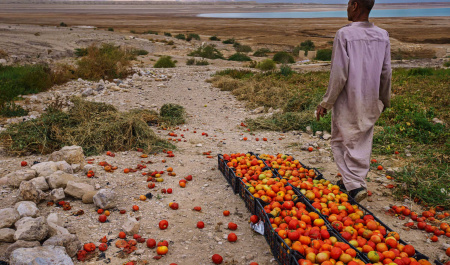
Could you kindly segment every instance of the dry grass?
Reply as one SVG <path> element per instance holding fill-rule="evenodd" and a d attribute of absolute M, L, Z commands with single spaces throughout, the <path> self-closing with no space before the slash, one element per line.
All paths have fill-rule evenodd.
<path fill-rule="evenodd" d="M 0 50 L 0 59 L 3 59 L 8 57 L 8 53 L 5 51 L 1 49 Z"/>

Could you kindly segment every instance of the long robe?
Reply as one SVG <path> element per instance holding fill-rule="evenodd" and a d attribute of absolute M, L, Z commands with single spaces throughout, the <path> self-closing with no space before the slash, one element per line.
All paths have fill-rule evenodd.
<path fill-rule="evenodd" d="M 338 30 L 334 40 L 331 70 L 328 89 L 320 105 L 328 110 L 332 108 L 332 131 L 331 146 L 335 161 L 342 176 L 344 184 L 349 191 L 361 187 L 366 187 L 365 179 L 369 171 L 372 146 L 374 125 L 384 109 L 390 106 L 391 75 L 390 45 L 388 32 L 368 22 L 354 22 Z"/>

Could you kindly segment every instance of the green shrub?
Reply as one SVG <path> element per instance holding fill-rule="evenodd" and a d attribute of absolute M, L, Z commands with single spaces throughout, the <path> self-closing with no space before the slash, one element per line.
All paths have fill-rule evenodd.
<path fill-rule="evenodd" d="M 249 70 L 233 69 L 228 69 L 220 71 L 219 71 L 215 73 L 215 76 L 228 76 L 234 79 L 243 79 L 252 77 L 254 74 L 253 72 Z"/>
<path fill-rule="evenodd" d="M 305 56 L 309 55 L 308 54 L 308 51 L 311 51 L 315 50 L 315 45 L 311 40 L 307 40 L 303 42 L 302 42 L 299 47 L 299 49 L 305 51 Z M 298 52 L 297 53 L 298 55 Z"/>
<path fill-rule="evenodd" d="M 59 26 L 62 27 L 67 27 L 68 25 L 63 22 L 61 22 Z"/>
<path fill-rule="evenodd" d="M 279 73 L 284 76 L 286 77 L 291 75 L 296 71 L 293 71 L 291 67 L 289 65 L 283 64 L 280 68 L 280 69 Z"/>
<path fill-rule="evenodd" d="M 174 45 L 174 41 L 172 40 L 171 40 L 167 42 L 167 45 Z"/>
<path fill-rule="evenodd" d="M 209 65 L 209 62 L 207 60 L 203 59 L 201 60 L 196 61 L 195 65 L 196 64 L 198 66 L 202 66 Z"/>
<path fill-rule="evenodd" d="M 132 57 L 132 53 L 113 44 L 102 44 L 102 46 L 91 45 L 87 48 L 88 52 L 86 56 L 80 58 L 77 62 L 78 67 L 76 71 L 76 75 L 81 78 L 91 80 L 98 80 L 102 79 L 111 80 L 115 78 L 123 78 L 130 74 L 130 60 Z"/>
<path fill-rule="evenodd" d="M 177 34 L 175 37 L 176 39 L 185 40 L 186 40 L 186 36 L 185 35 L 180 33 L 181 34 Z"/>
<path fill-rule="evenodd" d="M 164 36 L 171 37 L 172 37 L 172 34 L 168 32 L 164 32 Z"/>
<path fill-rule="evenodd" d="M 205 45 L 207 46 L 202 46 L 200 47 L 196 50 L 188 54 L 190 56 L 200 57 L 210 59 L 223 59 L 223 56 L 221 52 L 214 47 L 216 46 L 210 45 Z"/>
<path fill-rule="evenodd" d="M 109 30 L 107 31 L 109 31 L 113 32 L 114 30 L 115 29 L 111 27 L 107 29 Z"/>
<path fill-rule="evenodd" d="M 130 30 L 130 33 L 135 34 L 136 34 L 136 31 L 134 30 Z"/>
<path fill-rule="evenodd" d="M 147 34 L 158 35 L 158 32 L 151 30 L 147 30 L 149 31 L 144 32 L 144 34 Z"/>
<path fill-rule="evenodd" d="M 252 68 L 256 68 L 258 64 L 258 62 L 251 60 L 253 61 L 249 61 L 251 62 L 247 65 L 247 67 Z"/>
<path fill-rule="evenodd" d="M 226 44 L 234 44 L 235 43 L 235 39 L 233 38 L 225 40 L 221 43 Z"/>
<path fill-rule="evenodd" d="M 252 61 L 250 57 L 242 53 L 237 52 L 237 53 L 234 54 L 229 57 L 228 60 L 233 61 Z"/>
<path fill-rule="evenodd" d="M 186 65 L 194 65 L 196 61 L 194 58 L 191 58 L 186 61 Z"/>
<path fill-rule="evenodd" d="M 176 66 L 174 60 L 173 62 L 170 56 L 161 56 L 158 60 L 154 65 L 154 68 L 174 68 Z"/>
<path fill-rule="evenodd" d="M 331 61 L 332 55 L 332 50 L 330 49 L 321 49 L 317 51 L 316 58 L 314 59 L 321 61 Z"/>
<path fill-rule="evenodd" d="M 209 39 L 209 40 L 214 41 L 220 41 L 220 37 L 219 39 L 218 37 L 214 35 L 215 36 L 211 36 Z"/>
<path fill-rule="evenodd" d="M 450 61 L 445 61 L 447 62 L 444 62 L 443 66 L 446 67 L 450 67 Z"/>
<path fill-rule="evenodd" d="M 407 75 L 410 76 L 428 76 L 433 75 L 433 69 L 431 68 L 415 68 L 408 70 Z"/>
<path fill-rule="evenodd" d="M 269 52 L 270 54 L 270 50 L 266 48 L 261 48 L 256 51 L 255 52 L 253 55 L 253 56 L 258 57 L 266 57 Z"/>
<path fill-rule="evenodd" d="M 186 41 L 191 41 L 192 39 L 196 40 L 200 40 L 200 36 L 197 34 L 193 33 L 189 33 L 186 39 Z"/>
<path fill-rule="evenodd" d="M 252 48 L 250 46 L 246 45 L 237 45 L 235 48 L 236 51 L 238 52 L 247 53 L 252 52 Z"/>
<path fill-rule="evenodd" d="M 132 50 L 132 54 L 136 55 L 137 56 L 148 55 L 149 53 L 147 50 L 139 49 L 135 50 Z"/>
<path fill-rule="evenodd" d="M 74 53 L 76 57 L 82 57 L 87 55 L 88 53 L 88 49 L 86 48 L 76 48 Z"/>
<path fill-rule="evenodd" d="M 2 107 L 0 107 L 0 116 L 7 117 L 15 117 L 26 116 L 28 113 L 28 111 L 26 110 L 21 106 L 14 103 L 14 101 L 10 101 L 12 102 L 8 102 Z"/>
<path fill-rule="evenodd" d="M 275 69 L 276 68 L 276 64 L 273 60 L 269 59 L 266 59 L 260 62 L 256 65 L 256 68 L 261 70 L 264 71 L 270 71 Z"/>
<path fill-rule="evenodd" d="M 291 63 L 295 63 L 295 61 L 292 55 L 286 52 L 277 52 L 273 57 L 273 61 L 284 64 Z"/>
<path fill-rule="evenodd" d="M 178 125 L 181 124 L 185 123 L 185 108 L 177 104 L 167 103 L 162 106 L 160 110 L 160 115 L 163 122 L 170 126 Z"/>

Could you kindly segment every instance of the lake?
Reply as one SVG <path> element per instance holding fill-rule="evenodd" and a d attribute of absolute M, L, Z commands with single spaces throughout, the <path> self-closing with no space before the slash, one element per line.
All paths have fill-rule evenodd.
<path fill-rule="evenodd" d="M 248 13 L 217 13 L 201 14 L 197 17 L 219 18 L 312 18 L 347 17 L 346 9 L 342 11 L 326 11 L 304 12 L 270 12 Z M 372 10 L 370 17 L 427 17 L 446 16 L 450 16 L 450 8 L 424 8 L 422 9 L 396 9 L 376 10 Z"/>

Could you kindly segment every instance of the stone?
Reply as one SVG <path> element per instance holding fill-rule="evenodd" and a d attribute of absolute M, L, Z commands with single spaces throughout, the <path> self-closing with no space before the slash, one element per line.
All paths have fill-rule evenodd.
<path fill-rule="evenodd" d="M 321 131 L 316 131 L 315 134 L 318 138 L 319 137 L 323 135 L 323 132 Z"/>
<path fill-rule="evenodd" d="M 63 200 L 65 197 L 64 189 L 62 188 L 57 188 L 59 189 L 54 189 L 50 192 L 49 199 L 54 202 L 57 202 Z"/>
<path fill-rule="evenodd" d="M 47 182 L 45 178 L 41 176 L 42 177 L 38 177 L 31 180 L 29 181 L 32 182 L 36 187 L 36 188 L 42 191 L 46 191 L 49 190 L 49 187 Z"/>
<path fill-rule="evenodd" d="M 7 62 L 6 59 L 0 59 L 0 65 L 6 65 Z"/>
<path fill-rule="evenodd" d="M 8 179 L 5 175 L 4 177 L 0 178 L 0 186 L 3 186 L 8 184 Z M 0 128 L 0 132 L 1 130 L 3 128 Z"/>
<path fill-rule="evenodd" d="M 1 229 L 0 230 L 0 242 L 9 242 L 7 243 L 15 242 L 14 237 L 15 230 L 10 228 L 3 228 Z"/>
<path fill-rule="evenodd" d="M 94 191 L 95 189 L 93 186 L 85 183 L 76 182 L 72 181 L 69 181 L 64 191 L 66 195 L 68 195 L 78 199 L 82 199 L 82 197 L 86 192 L 90 191 Z"/>
<path fill-rule="evenodd" d="M 123 230 L 126 234 L 131 236 L 135 234 L 138 234 L 140 227 L 140 222 L 134 218 L 133 217 L 129 217 L 125 222 L 123 226 L 122 227 Z"/>
<path fill-rule="evenodd" d="M 305 133 L 312 134 L 312 130 L 311 126 L 307 126 L 305 131 L 307 132 Z"/>
<path fill-rule="evenodd" d="M 115 207 L 116 205 L 116 195 L 114 191 L 109 189 L 100 189 L 93 197 L 93 201 L 96 207 L 103 209 L 110 209 Z"/>
<path fill-rule="evenodd" d="M 18 212 L 13 208 L 3 208 L 5 209 L 0 209 L 0 228 L 8 228 L 12 226 L 13 226 L 14 223 L 20 219 L 20 216 Z"/>
<path fill-rule="evenodd" d="M 71 257 L 75 256 L 78 250 L 82 249 L 82 245 L 77 236 L 72 234 L 67 234 L 63 235 L 57 235 L 53 236 L 46 240 L 43 244 L 43 246 L 61 246 L 65 248 L 68 255 Z"/>
<path fill-rule="evenodd" d="M 9 258 L 10 256 L 13 251 L 20 248 L 24 249 L 27 248 L 32 248 L 41 246 L 41 244 L 37 241 L 29 241 L 19 240 L 14 243 L 7 248 L 5 254 L 6 258 L 10 259 Z"/>
<path fill-rule="evenodd" d="M 46 177 L 57 171 L 58 171 L 58 166 L 55 162 L 49 161 L 51 162 L 42 162 L 34 165 L 30 168 L 37 172 L 38 176 L 42 176 Z"/>
<path fill-rule="evenodd" d="M 24 201 L 31 201 L 36 203 L 36 204 L 40 202 L 43 198 L 44 200 L 45 195 L 41 190 L 37 189 L 35 185 L 30 181 L 25 181 L 20 184 L 19 191 L 19 200 Z"/>
<path fill-rule="evenodd" d="M 7 177 L 8 181 L 8 185 L 13 187 L 15 188 L 19 187 L 22 182 L 24 181 L 28 181 L 36 177 L 37 177 L 37 173 L 35 170 L 29 169 L 27 170 L 19 170 L 6 175 L 5 177 Z"/>
<path fill-rule="evenodd" d="M 46 180 L 48 184 L 51 189 L 64 188 L 66 188 L 68 182 L 77 180 L 77 177 L 73 176 L 75 175 L 68 174 L 62 171 L 57 171 L 52 174 L 46 177 Z"/>
<path fill-rule="evenodd" d="M 83 173 L 86 174 L 90 171 L 94 171 L 92 172 L 97 173 L 96 167 L 95 166 L 91 164 L 88 164 L 84 166 L 83 169 Z"/>
<path fill-rule="evenodd" d="M 252 113 L 257 114 L 263 113 L 264 111 L 264 107 L 262 106 L 260 107 L 259 107 L 253 110 Z"/>
<path fill-rule="evenodd" d="M 90 204 L 94 203 L 93 197 L 97 194 L 97 191 L 89 191 L 84 194 L 83 194 L 82 198 L 82 202 L 85 204 Z"/>
<path fill-rule="evenodd" d="M 57 162 L 56 162 L 58 169 L 59 170 L 69 174 L 73 174 L 73 169 L 71 165 L 65 161 L 59 161 Z"/>
<path fill-rule="evenodd" d="M 91 88 L 87 88 L 82 92 L 82 96 L 85 97 L 91 96 L 93 93 L 93 89 Z"/>
<path fill-rule="evenodd" d="M 72 265 L 74 264 L 71 258 L 67 254 L 65 248 L 60 246 L 39 246 L 41 247 L 27 248 L 20 248 L 15 250 L 11 253 L 10 260 L 10 265 L 48 265 L 52 264 L 65 265 Z"/>
<path fill-rule="evenodd" d="M 16 225 L 16 231 L 14 235 L 14 240 L 36 241 L 40 241 L 44 239 L 47 235 L 49 229 L 45 218 L 43 217 L 34 218 L 30 217 L 25 217 L 16 222 L 15 227 Z"/>
<path fill-rule="evenodd" d="M 72 164 L 71 167 L 72 165 L 73 172 L 79 172 L 81 169 L 81 165 L 79 164 Z"/>
<path fill-rule="evenodd" d="M 70 164 L 79 164 L 83 167 L 85 163 L 84 155 L 83 150 L 81 146 L 66 146 L 61 149 L 61 150 L 53 152 L 49 157 L 49 161 L 61 161 L 63 160 Z"/>
<path fill-rule="evenodd" d="M 324 134 L 322 138 L 325 140 L 327 140 L 331 139 L 331 134 L 330 134 L 326 133 L 328 134 Z"/>
<path fill-rule="evenodd" d="M 33 217 L 33 218 L 39 215 L 39 210 L 34 202 L 30 201 L 22 201 L 17 203 L 16 202 L 15 207 L 14 207 L 19 214 L 20 216 L 20 218 L 27 217 Z"/>
<path fill-rule="evenodd" d="M 61 219 L 59 218 L 57 213 L 50 213 L 47 217 L 47 224 L 52 224 L 50 223 L 55 224 L 61 226 L 63 225 L 63 223 Z"/>
<path fill-rule="evenodd" d="M 437 118 L 433 118 L 432 121 L 434 124 L 443 124 L 445 123 L 441 120 Z"/>

